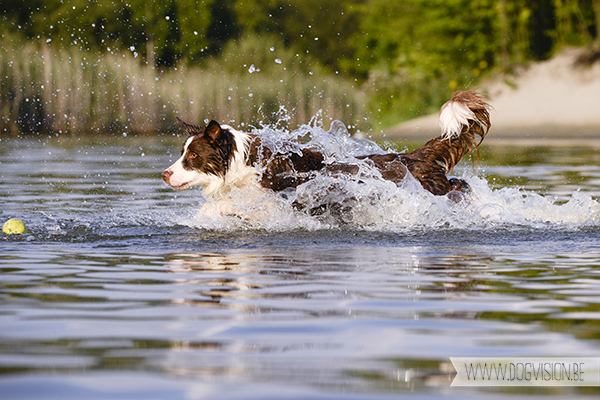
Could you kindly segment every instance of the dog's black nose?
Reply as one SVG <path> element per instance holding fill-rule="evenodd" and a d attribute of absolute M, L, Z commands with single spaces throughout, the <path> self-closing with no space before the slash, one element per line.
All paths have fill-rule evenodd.
<path fill-rule="evenodd" d="M 165 170 L 161 175 L 163 180 L 166 184 L 171 184 L 169 183 L 169 179 L 173 174 L 173 172 L 169 170 Z"/>

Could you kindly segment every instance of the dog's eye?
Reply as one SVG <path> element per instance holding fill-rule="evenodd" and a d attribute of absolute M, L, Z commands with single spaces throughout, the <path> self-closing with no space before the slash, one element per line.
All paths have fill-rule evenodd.
<path fill-rule="evenodd" d="M 193 152 L 190 152 L 189 155 L 190 158 L 193 159 L 197 157 L 197 154 Z"/>

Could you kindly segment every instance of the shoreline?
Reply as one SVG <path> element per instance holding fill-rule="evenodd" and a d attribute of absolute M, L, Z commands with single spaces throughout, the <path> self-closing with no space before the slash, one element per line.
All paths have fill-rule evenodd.
<path fill-rule="evenodd" d="M 503 75 L 483 83 L 479 90 L 487 94 L 493 108 L 491 112 L 492 127 L 486 142 L 492 138 L 537 140 L 542 139 L 564 140 L 581 139 L 600 139 L 600 61 L 587 66 L 578 65 L 577 60 L 589 50 L 578 48 L 566 48 L 550 59 L 521 68 L 513 75 Z M 437 113 L 410 120 L 392 127 L 383 133 L 386 138 L 395 139 L 430 138 L 438 135 Z"/>

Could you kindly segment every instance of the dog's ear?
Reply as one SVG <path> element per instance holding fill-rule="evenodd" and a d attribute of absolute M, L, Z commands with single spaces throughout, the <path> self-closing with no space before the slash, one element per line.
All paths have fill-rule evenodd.
<path fill-rule="evenodd" d="M 198 126 L 194 125 L 188 124 L 180 119 L 179 117 L 176 117 L 176 121 L 179 126 L 186 131 L 187 134 L 191 136 L 204 133 L 204 130 Z"/>
<path fill-rule="evenodd" d="M 218 122 L 211 120 L 207 127 L 205 129 L 204 134 L 210 138 L 214 140 L 218 137 L 221 131 L 221 128 Z"/>

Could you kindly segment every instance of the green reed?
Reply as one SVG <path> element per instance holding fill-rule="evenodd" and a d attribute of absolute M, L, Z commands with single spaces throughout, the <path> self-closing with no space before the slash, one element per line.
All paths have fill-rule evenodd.
<path fill-rule="evenodd" d="M 5 38 L 0 53 L 0 132 L 24 133 L 35 132 L 75 133 L 86 132 L 138 132 L 169 131 L 175 128 L 175 115 L 191 123 L 203 124 L 209 118 L 237 126 L 248 124 L 271 123 L 283 118 L 291 128 L 309 121 L 318 111 L 322 113 L 324 121 L 338 119 L 350 125 L 365 125 L 365 110 L 361 93 L 351 82 L 306 63 L 298 62 L 299 56 L 287 50 L 278 52 L 254 45 L 234 44 L 227 51 L 228 56 L 210 60 L 194 68 L 182 64 L 169 69 L 160 69 L 143 62 L 136 54 L 126 51 L 101 53 L 84 51 L 74 48 L 58 48 L 45 43 L 19 45 Z"/>

